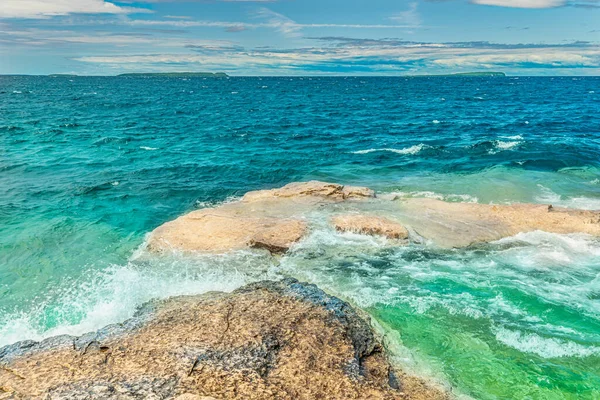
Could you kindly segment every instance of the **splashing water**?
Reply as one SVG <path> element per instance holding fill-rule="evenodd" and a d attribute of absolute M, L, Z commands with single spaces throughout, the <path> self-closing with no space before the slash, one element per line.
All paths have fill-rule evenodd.
<path fill-rule="evenodd" d="M 600 209 L 600 146 L 597 121 L 599 79 L 493 78 L 317 78 L 147 79 L 96 77 L 0 77 L 0 345 L 61 334 L 80 334 L 130 317 L 138 306 L 152 298 L 233 289 L 249 282 L 289 275 L 311 282 L 365 310 L 380 324 L 399 363 L 452 385 L 455 392 L 478 399 L 600 399 L 600 242 L 592 237 L 532 232 L 463 250 L 443 250 L 424 243 L 398 247 L 380 238 L 336 233 L 323 222 L 279 262 L 259 253 L 245 252 L 219 256 L 151 256 L 143 251 L 144 238 L 148 231 L 188 211 L 234 199 L 251 190 L 281 186 L 292 181 L 315 179 L 370 186 L 384 198 L 428 197 L 451 201 L 490 203 L 538 202 L 573 208 Z M 325 222 L 327 215 L 306 216 Z M 485 91 L 485 101 L 473 100 Z"/>

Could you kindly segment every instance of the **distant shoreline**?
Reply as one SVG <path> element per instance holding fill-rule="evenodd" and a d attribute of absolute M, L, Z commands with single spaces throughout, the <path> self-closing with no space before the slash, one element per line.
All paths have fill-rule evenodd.
<path fill-rule="evenodd" d="M 26 74 L 0 74 L 0 76 L 37 76 L 59 78 L 88 77 L 140 77 L 144 78 L 159 77 L 190 78 L 188 77 L 217 78 L 244 77 L 254 77 L 252 76 L 232 76 L 222 72 L 168 72 L 164 73 L 158 72 L 141 72 L 139 73 L 126 73 L 115 75 L 88 75 L 66 74 L 48 74 L 44 75 Z M 507 77 L 506 73 L 494 71 L 492 72 L 471 72 L 444 74 L 427 74 L 405 75 L 350 75 L 364 78 L 369 77 L 395 77 L 399 78 L 428 77 Z M 306 75 L 306 77 L 348 77 L 348 75 Z M 294 77 L 293 75 L 280 77 Z M 279 77 L 277 74 L 270 77 Z M 303 77 L 299 75 L 298 77 Z"/>

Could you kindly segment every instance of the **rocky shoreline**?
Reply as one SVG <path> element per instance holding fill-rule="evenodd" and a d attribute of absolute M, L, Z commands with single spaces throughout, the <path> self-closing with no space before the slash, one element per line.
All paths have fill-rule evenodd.
<path fill-rule="evenodd" d="M 245 286 L 231 293 L 209 293 L 204 295 L 179 297 L 145 304 L 132 319 L 80 337 L 61 336 L 38 342 L 24 341 L 0 349 L 0 399 L 177 399 L 181 400 L 240 399 L 448 399 L 448 394 L 418 378 L 409 376 L 390 364 L 385 349 L 368 322 L 346 303 L 325 293 L 314 285 L 300 283 L 292 278 L 277 282 L 265 281 Z"/>
<path fill-rule="evenodd" d="M 389 355 L 366 318 L 348 304 L 312 285 L 289 278 L 282 281 L 265 281 L 245 286 L 231 293 L 212 293 L 153 301 L 142 306 L 132 319 L 79 337 L 59 336 L 39 342 L 24 341 L 0 349 L 0 399 L 270 399 L 449 399 L 449 393 L 419 378 L 410 376 L 389 362 Z M 176 252 L 224 253 L 237 250 L 254 249 L 280 255 L 305 238 L 317 226 L 339 232 L 380 236 L 392 246 L 403 246 L 412 243 L 426 243 L 445 248 L 464 247 L 493 241 L 522 232 L 540 230 L 556 233 L 582 233 L 600 237 L 600 211 L 572 210 L 537 204 L 501 205 L 445 202 L 441 200 L 378 196 L 369 188 L 313 181 L 290 184 L 278 189 L 249 192 L 240 200 L 216 207 L 194 211 L 157 228 L 148 236 L 147 247 L 151 253 Z"/>

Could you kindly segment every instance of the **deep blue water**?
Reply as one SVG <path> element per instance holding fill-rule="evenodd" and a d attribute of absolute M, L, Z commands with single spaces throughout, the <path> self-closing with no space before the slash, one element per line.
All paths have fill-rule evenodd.
<path fill-rule="evenodd" d="M 130 260 L 150 230 L 188 210 L 213 205 L 251 190 L 281 186 L 292 181 L 315 179 L 370 186 L 380 191 L 481 202 L 546 202 L 576 208 L 600 209 L 600 78 L 483 77 L 379 78 L 238 78 L 0 77 L 0 345 L 64 332 L 79 333 L 128 317 L 136 305 L 154 296 L 201 292 L 212 288 L 231 289 L 253 277 L 202 275 L 206 270 L 194 269 L 193 276 L 179 274 L 182 264 L 153 266 L 143 271 Z M 550 331 L 520 331 L 521 336 L 492 327 L 486 339 L 543 362 L 560 353 L 558 365 L 585 379 L 574 388 L 550 379 L 549 392 L 528 392 L 534 398 L 571 398 L 585 386 L 587 399 L 600 394 L 584 385 L 600 383 L 600 370 L 589 366 L 600 363 L 600 296 L 600 255 L 597 242 L 585 240 L 576 250 L 566 245 L 564 251 L 583 268 L 558 278 L 553 271 L 540 278 L 544 283 L 585 288 L 581 308 L 550 297 L 543 303 L 569 313 L 567 328 L 576 333 L 569 337 L 554 337 Z M 425 355 L 425 364 L 463 391 L 478 398 L 503 398 L 493 386 L 507 389 L 514 383 L 504 382 L 479 386 L 465 378 L 473 371 L 450 373 L 446 365 L 455 354 L 430 352 L 407 333 L 406 346 Z M 397 331 L 409 330 L 393 324 L 415 311 L 404 303 L 380 310 L 376 300 L 361 305 Z M 302 277 L 327 286 L 329 290 L 360 305 L 362 299 L 352 297 L 349 283 L 334 285 L 354 272 L 342 270 L 341 275 L 306 274 Z M 484 255 L 453 255 L 456 265 L 477 267 L 479 259 L 494 258 L 493 249 Z M 441 319 L 462 333 L 481 328 L 454 319 L 456 312 L 446 310 Z M 525 264 L 526 253 L 507 261 L 511 268 Z M 549 355 L 542 348 L 557 345 L 560 349 Z M 553 238 L 543 242 L 551 248 L 560 248 Z M 578 331 L 582 323 L 594 325 L 589 331 Z M 506 279 L 490 272 L 490 281 Z M 417 320 L 411 327 L 423 327 L 424 320 Z M 433 262 L 419 267 L 427 270 L 437 265 Z M 386 263 L 412 263 L 401 258 Z M 528 314 L 528 301 L 518 302 Z M 540 243 L 531 239 L 534 254 Z M 540 365 L 534 359 L 531 370 Z M 423 310 L 423 318 L 433 318 Z"/>

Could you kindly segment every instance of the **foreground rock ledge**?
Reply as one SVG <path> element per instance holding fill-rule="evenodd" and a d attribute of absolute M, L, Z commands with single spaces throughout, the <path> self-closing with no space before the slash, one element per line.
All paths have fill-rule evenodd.
<path fill-rule="evenodd" d="M 280 282 L 266 281 L 244 287 L 230 294 L 212 293 L 207 295 L 180 297 L 148 304 L 131 320 L 81 337 L 62 336 L 39 342 L 26 341 L 0 349 L 0 399 L 201 399 L 301 399 L 446 399 L 447 395 L 416 378 L 409 377 L 391 367 L 384 351 L 368 324 L 347 304 L 336 298 L 327 295 L 315 286 L 288 279 Z"/>

